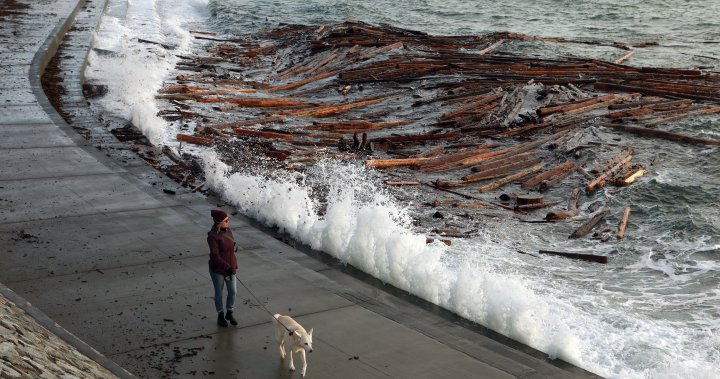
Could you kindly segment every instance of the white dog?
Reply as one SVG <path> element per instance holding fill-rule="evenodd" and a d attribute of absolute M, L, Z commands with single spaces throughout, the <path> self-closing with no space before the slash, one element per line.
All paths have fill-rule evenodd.
<path fill-rule="evenodd" d="M 276 328 L 276 339 L 279 345 L 281 359 L 284 360 L 286 356 L 286 347 L 290 349 L 289 354 L 289 368 L 291 372 L 295 370 L 292 353 L 294 352 L 299 353 L 302 358 L 302 362 L 301 377 L 305 376 L 307 365 L 306 356 L 306 352 L 313 352 L 312 341 L 313 328 L 308 332 L 298 323 L 289 316 L 275 314 L 272 320 Z"/>

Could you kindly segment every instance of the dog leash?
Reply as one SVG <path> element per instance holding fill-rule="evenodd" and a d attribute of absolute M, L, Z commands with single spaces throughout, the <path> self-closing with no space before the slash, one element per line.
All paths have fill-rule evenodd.
<path fill-rule="evenodd" d="M 247 290 L 258 305 L 274 319 L 288 331 L 291 336 L 294 332 L 292 331 L 284 324 L 277 318 L 275 318 L 274 314 L 267 309 L 259 300 L 251 290 L 235 275 L 235 279 Z"/>

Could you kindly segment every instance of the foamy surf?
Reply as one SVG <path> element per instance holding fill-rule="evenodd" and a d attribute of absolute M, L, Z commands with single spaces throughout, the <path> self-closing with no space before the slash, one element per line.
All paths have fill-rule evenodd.
<path fill-rule="evenodd" d="M 176 55 L 190 53 L 193 40 L 186 25 L 202 19 L 207 1 L 187 1 L 181 2 L 145 0 L 133 1 L 110 1 L 106 12 L 97 31 L 94 35 L 93 48 L 88 55 L 88 67 L 85 72 L 86 80 L 99 82 L 108 85 L 108 93 L 98 101 L 107 111 L 128 120 L 144 134 L 155 145 L 167 144 L 173 141 L 177 130 L 168 127 L 167 123 L 157 115 L 159 109 L 155 100 L 155 95 L 179 59 Z"/>

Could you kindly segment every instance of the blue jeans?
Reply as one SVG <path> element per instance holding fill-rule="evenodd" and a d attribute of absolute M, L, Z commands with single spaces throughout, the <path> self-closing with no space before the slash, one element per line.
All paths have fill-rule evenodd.
<path fill-rule="evenodd" d="M 225 280 L 226 275 L 218 274 L 210 270 L 210 276 L 212 280 L 214 288 L 214 301 L 216 310 L 218 313 L 223 312 L 223 288 L 226 283 L 227 285 L 227 289 L 226 310 L 233 310 L 236 296 L 236 284 L 235 275 L 230 276 L 229 280 Z"/>

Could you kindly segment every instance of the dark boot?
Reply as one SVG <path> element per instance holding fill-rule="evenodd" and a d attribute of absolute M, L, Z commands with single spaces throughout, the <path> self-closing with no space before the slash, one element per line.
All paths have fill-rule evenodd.
<path fill-rule="evenodd" d="M 225 315 L 225 319 L 226 319 L 234 326 L 238 325 L 238 324 L 237 320 L 233 317 L 232 310 L 227 310 L 226 314 Z"/>
<path fill-rule="evenodd" d="M 227 327 L 228 325 L 227 321 L 225 319 L 223 312 L 219 312 L 218 315 L 217 324 L 218 326 Z"/>

